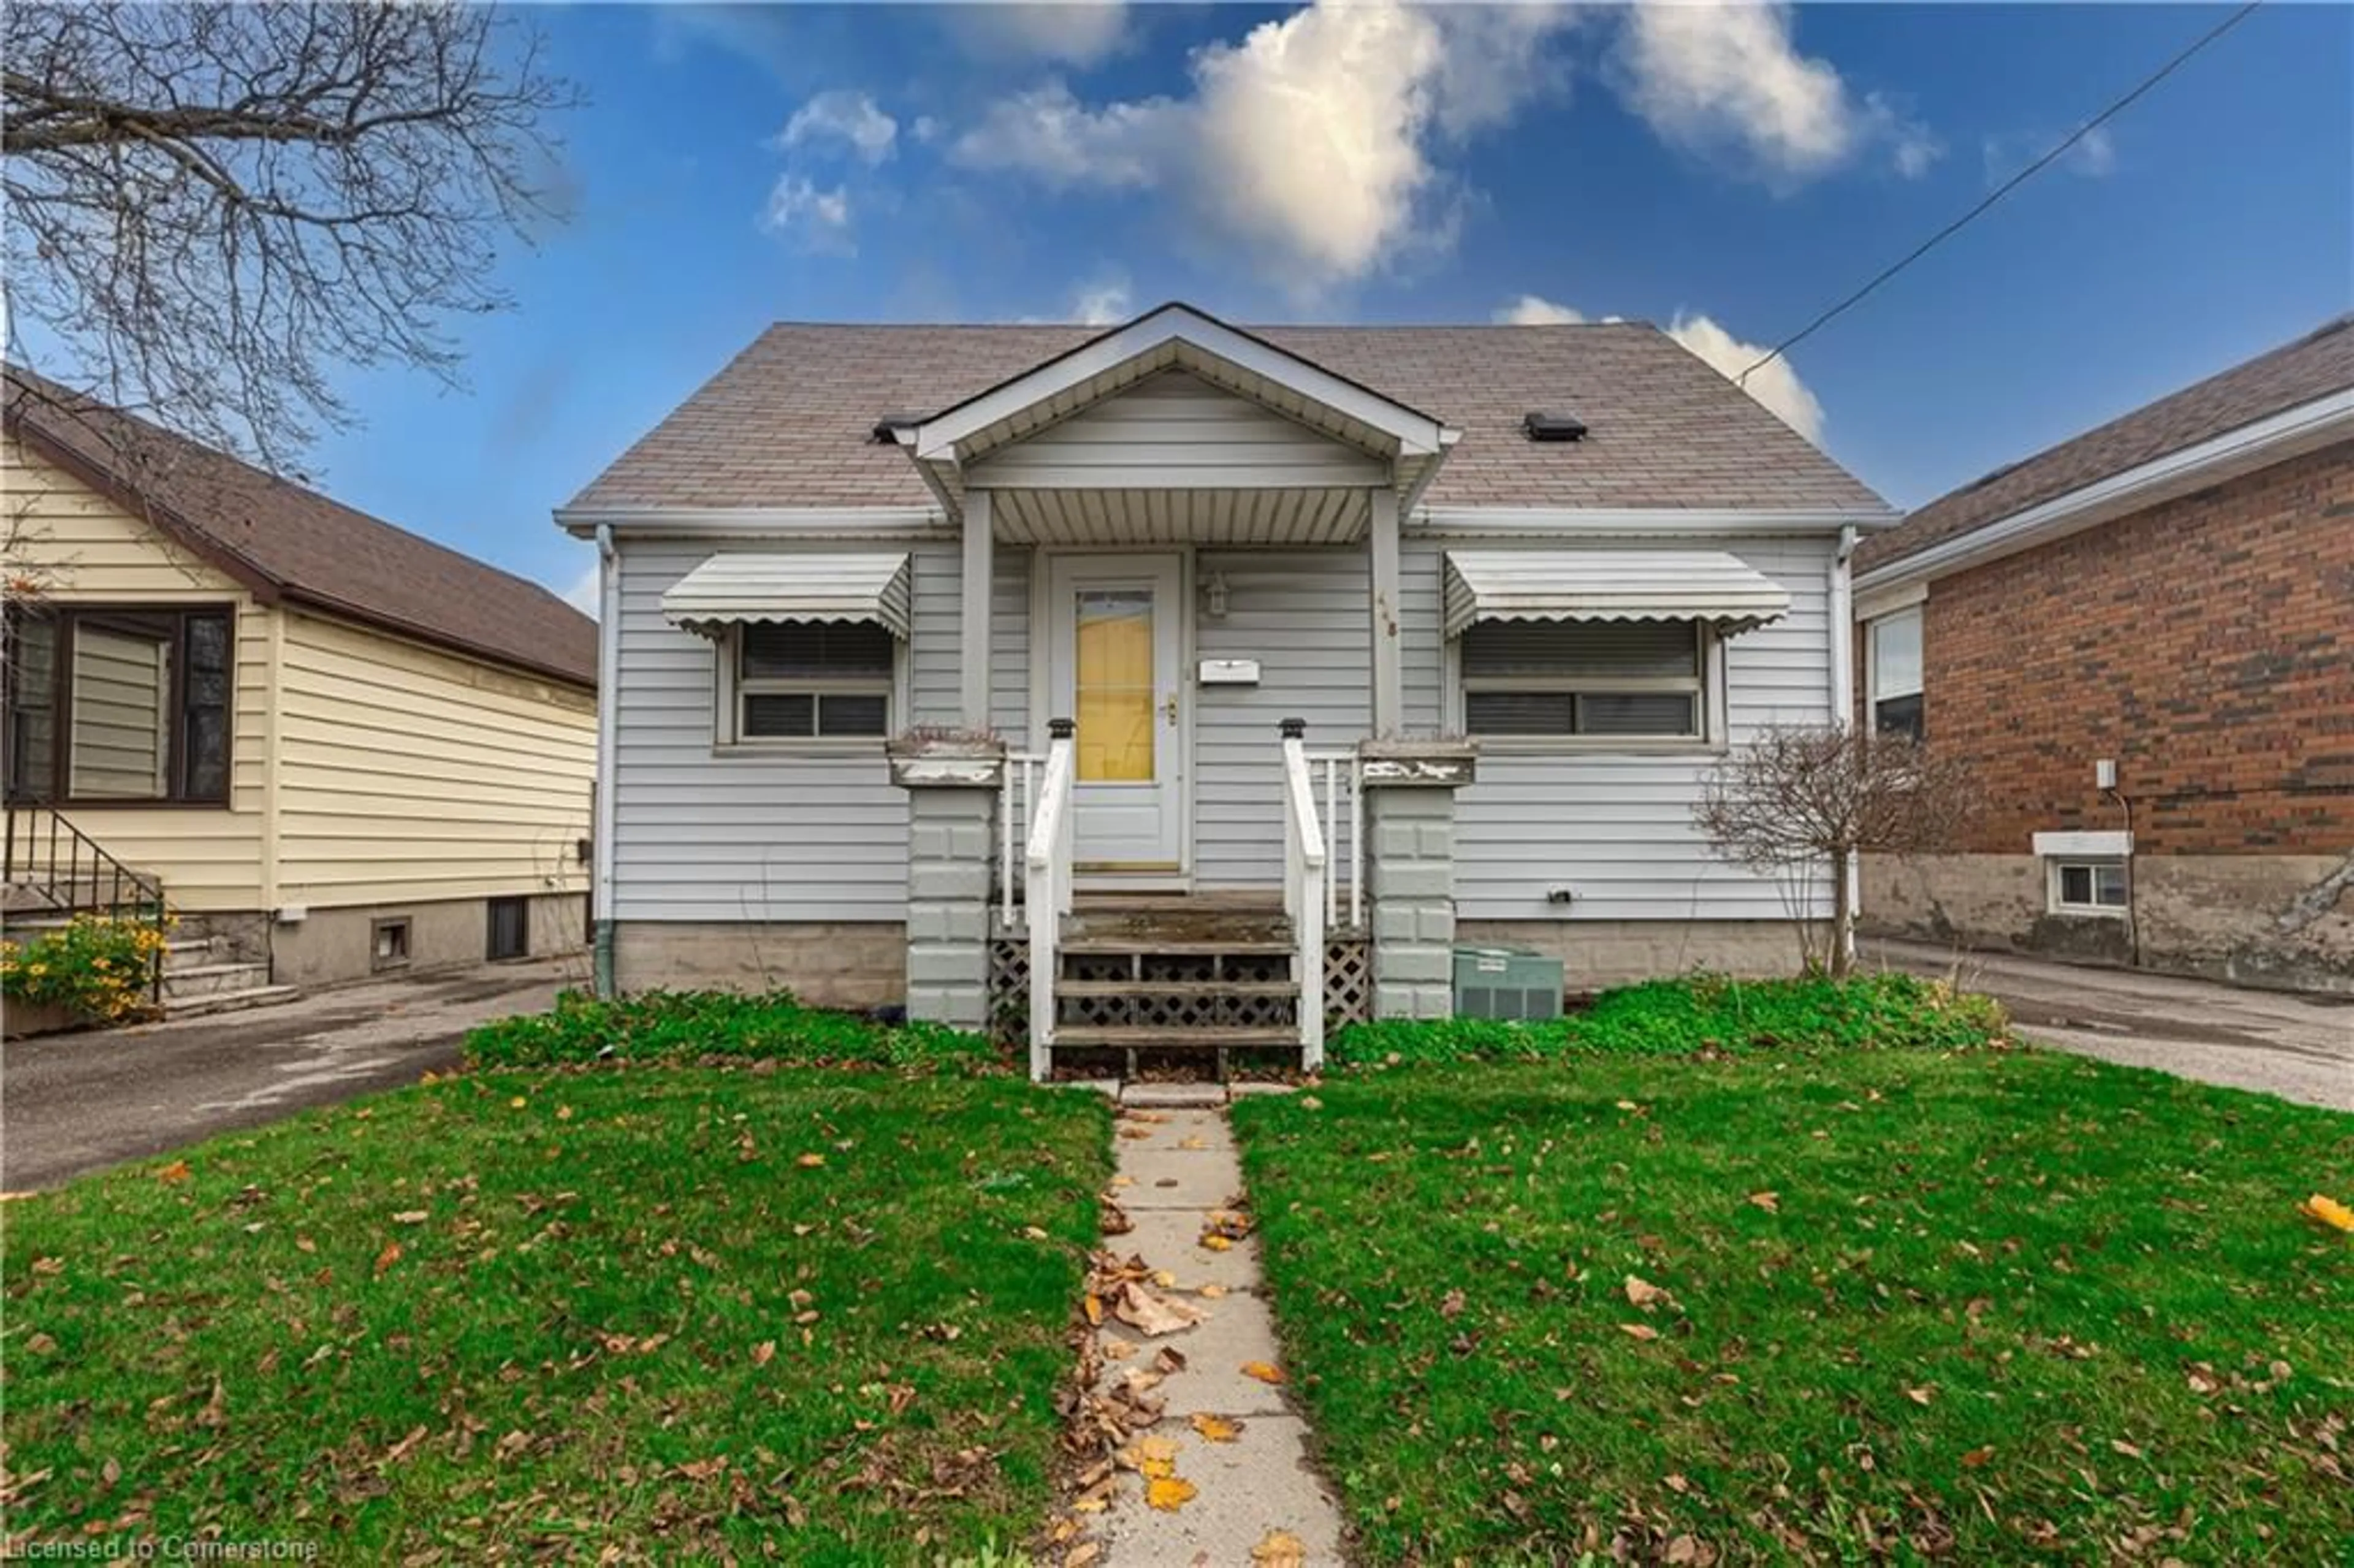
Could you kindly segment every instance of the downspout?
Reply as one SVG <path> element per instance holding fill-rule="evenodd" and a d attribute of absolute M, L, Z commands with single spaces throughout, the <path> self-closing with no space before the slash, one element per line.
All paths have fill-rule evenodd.
<path fill-rule="evenodd" d="M 1845 729 L 1854 722 L 1855 694 L 1854 651 L 1857 634 L 1852 613 L 1850 559 L 1858 543 L 1858 528 L 1852 524 L 1843 524 L 1828 573 L 1829 618 L 1831 623 L 1830 690 L 1834 728 Z M 1860 914 L 1860 855 L 1851 855 L 1844 874 L 1843 904 L 1850 918 L 1833 937 L 1840 943 L 1846 964 L 1851 969 L 1855 959 L 1854 925 Z"/>
<path fill-rule="evenodd" d="M 592 971 L 595 994 L 607 1000 L 616 996 L 613 904 L 614 824 L 617 818 L 615 779 L 616 723 L 618 694 L 620 581 L 611 524 L 599 522 L 595 535 L 599 565 L 597 761 L 592 819 Z"/>

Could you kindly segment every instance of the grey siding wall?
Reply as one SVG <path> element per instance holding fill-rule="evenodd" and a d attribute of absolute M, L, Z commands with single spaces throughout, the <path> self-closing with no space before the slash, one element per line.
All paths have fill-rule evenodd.
<path fill-rule="evenodd" d="M 1790 914 L 1778 884 L 1749 874 L 1712 856 L 1692 826 L 1691 812 L 1713 755 L 1514 755 L 1490 748 L 1479 759 L 1478 781 L 1458 796 L 1458 912 L 1468 919 L 1784 919 Z M 1771 723 L 1823 723 L 1830 717 L 1827 574 L 1832 546 L 1829 539 L 1744 542 L 1733 551 L 1790 592 L 1793 612 L 1779 622 L 1727 641 L 1725 717 L 1734 745 Z M 1417 724 L 1417 669 L 1440 626 L 1439 583 L 1443 545 L 1409 538 L 1402 573 L 1409 640 L 1407 709 Z M 1567 906 L 1548 903 L 1548 891 L 1560 886 L 1573 895 Z M 1815 912 L 1828 909 L 1825 889 Z"/>
<path fill-rule="evenodd" d="M 1385 478 L 1382 462 L 1186 373 L 1172 372 L 1158 376 L 976 464 L 964 480 L 969 488 L 1149 488 L 1176 482 L 1210 486 L 1307 486 L 1373 484 Z"/>
<path fill-rule="evenodd" d="M 1030 630 L 1035 553 L 1029 548 L 999 542 L 992 550 L 991 707 L 991 726 L 1015 749 L 1029 749 L 1034 738 L 1030 732 Z"/>
<path fill-rule="evenodd" d="M 1310 749 L 1351 749 L 1366 733 L 1370 718 L 1371 662 L 1368 558 L 1363 546 L 1320 550 L 1204 552 L 1195 560 L 1197 587 L 1222 574 L 1228 588 L 1228 613 L 1221 620 L 1196 613 L 1196 656 L 1249 658 L 1260 661 L 1263 679 L 1257 687 L 1196 687 L 1195 858 L 1197 885 L 1207 886 L 1278 885 L 1283 875 L 1278 722 L 1287 716 L 1304 718 Z M 1326 811 L 1320 769 L 1317 777 L 1319 815 Z M 1345 853 L 1345 815 L 1338 835 Z"/>
<path fill-rule="evenodd" d="M 905 793 L 889 782 L 880 744 L 826 756 L 714 750 L 716 662 L 713 643 L 673 627 L 661 616 L 660 594 L 718 549 L 788 550 L 790 544 L 731 540 L 624 542 L 620 556 L 619 679 L 615 703 L 615 915 L 624 921 L 900 920 L 905 906 L 907 810 Z M 910 546 L 915 634 L 906 658 L 909 708 L 896 722 L 952 725 L 958 721 L 957 618 L 960 556 L 952 543 L 925 542 Z"/>

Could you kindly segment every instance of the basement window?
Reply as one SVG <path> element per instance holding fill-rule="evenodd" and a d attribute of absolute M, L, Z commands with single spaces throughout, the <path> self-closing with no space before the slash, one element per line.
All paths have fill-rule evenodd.
<path fill-rule="evenodd" d="M 2117 860 L 2053 860 L 2048 862 L 2048 903 L 2051 913 L 2115 916 L 2125 915 L 2128 906 L 2128 877 L 2124 863 Z"/>
<path fill-rule="evenodd" d="M 411 923 L 409 917 L 404 916 L 376 919 L 373 924 L 372 969 L 378 970 L 404 968 L 409 963 L 411 951 Z"/>

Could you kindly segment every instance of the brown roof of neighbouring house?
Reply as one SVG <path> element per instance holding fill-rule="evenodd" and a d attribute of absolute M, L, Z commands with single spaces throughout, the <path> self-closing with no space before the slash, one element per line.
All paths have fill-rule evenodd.
<path fill-rule="evenodd" d="M 9 366 L 5 427 L 86 483 L 99 489 L 267 600 L 284 599 L 569 683 L 594 686 L 597 669 L 597 624 L 543 587 L 452 550 L 126 413 L 90 401 L 19 367 Z"/>
<path fill-rule="evenodd" d="M 1831 510 L 1885 515 L 1886 503 L 1823 453 L 1658 329 L 1641 323 L 1551 326 L 1320 326 L 1248 328 L 1265 341 L 1463 432 L 1425 499 L 1430 505 Z M 933 499 L 905 451 L 871 439 L 879 419 L 941 411 L 1102 334 L 1086 326 L 927 326 L 775 324 L 581 492 L 571 508 L 928 505 Z M 1532 443 L 1521 427 L 1532 409 L 1575 414 L 1590 432 L 1576 442 Z"/>
<path fill-rule="evenodd" d="M 1900 526 L 1869 539 L 1857 551 L 1853 563 L 1859 571 L 1882 567 L 2049 501 L 2317 398 L 2354 387 L 2354 314 L 2338 318 L 2299 338 L 1970 483 L 1912 513 Z"/>

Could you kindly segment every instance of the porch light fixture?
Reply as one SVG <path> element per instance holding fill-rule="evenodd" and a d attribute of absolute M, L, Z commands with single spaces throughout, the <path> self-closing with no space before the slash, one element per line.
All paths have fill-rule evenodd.
<path fill-rule="evenodd" d="M 1564 413 L 1531 410 L 1524 415 L 1522 427 L 1529 440 L 1537 442 L 1574 442 L 1585 438 L 1588 428 L 1574 416 Z"/>
<path fill-rule="evenodd" d="M 1228 613 L 1228 586 L 1222 573 L 1214 571 L 1204 586 L 1204 609 L 1208 617 L 1214 620 L 1224 620 Z"/>

